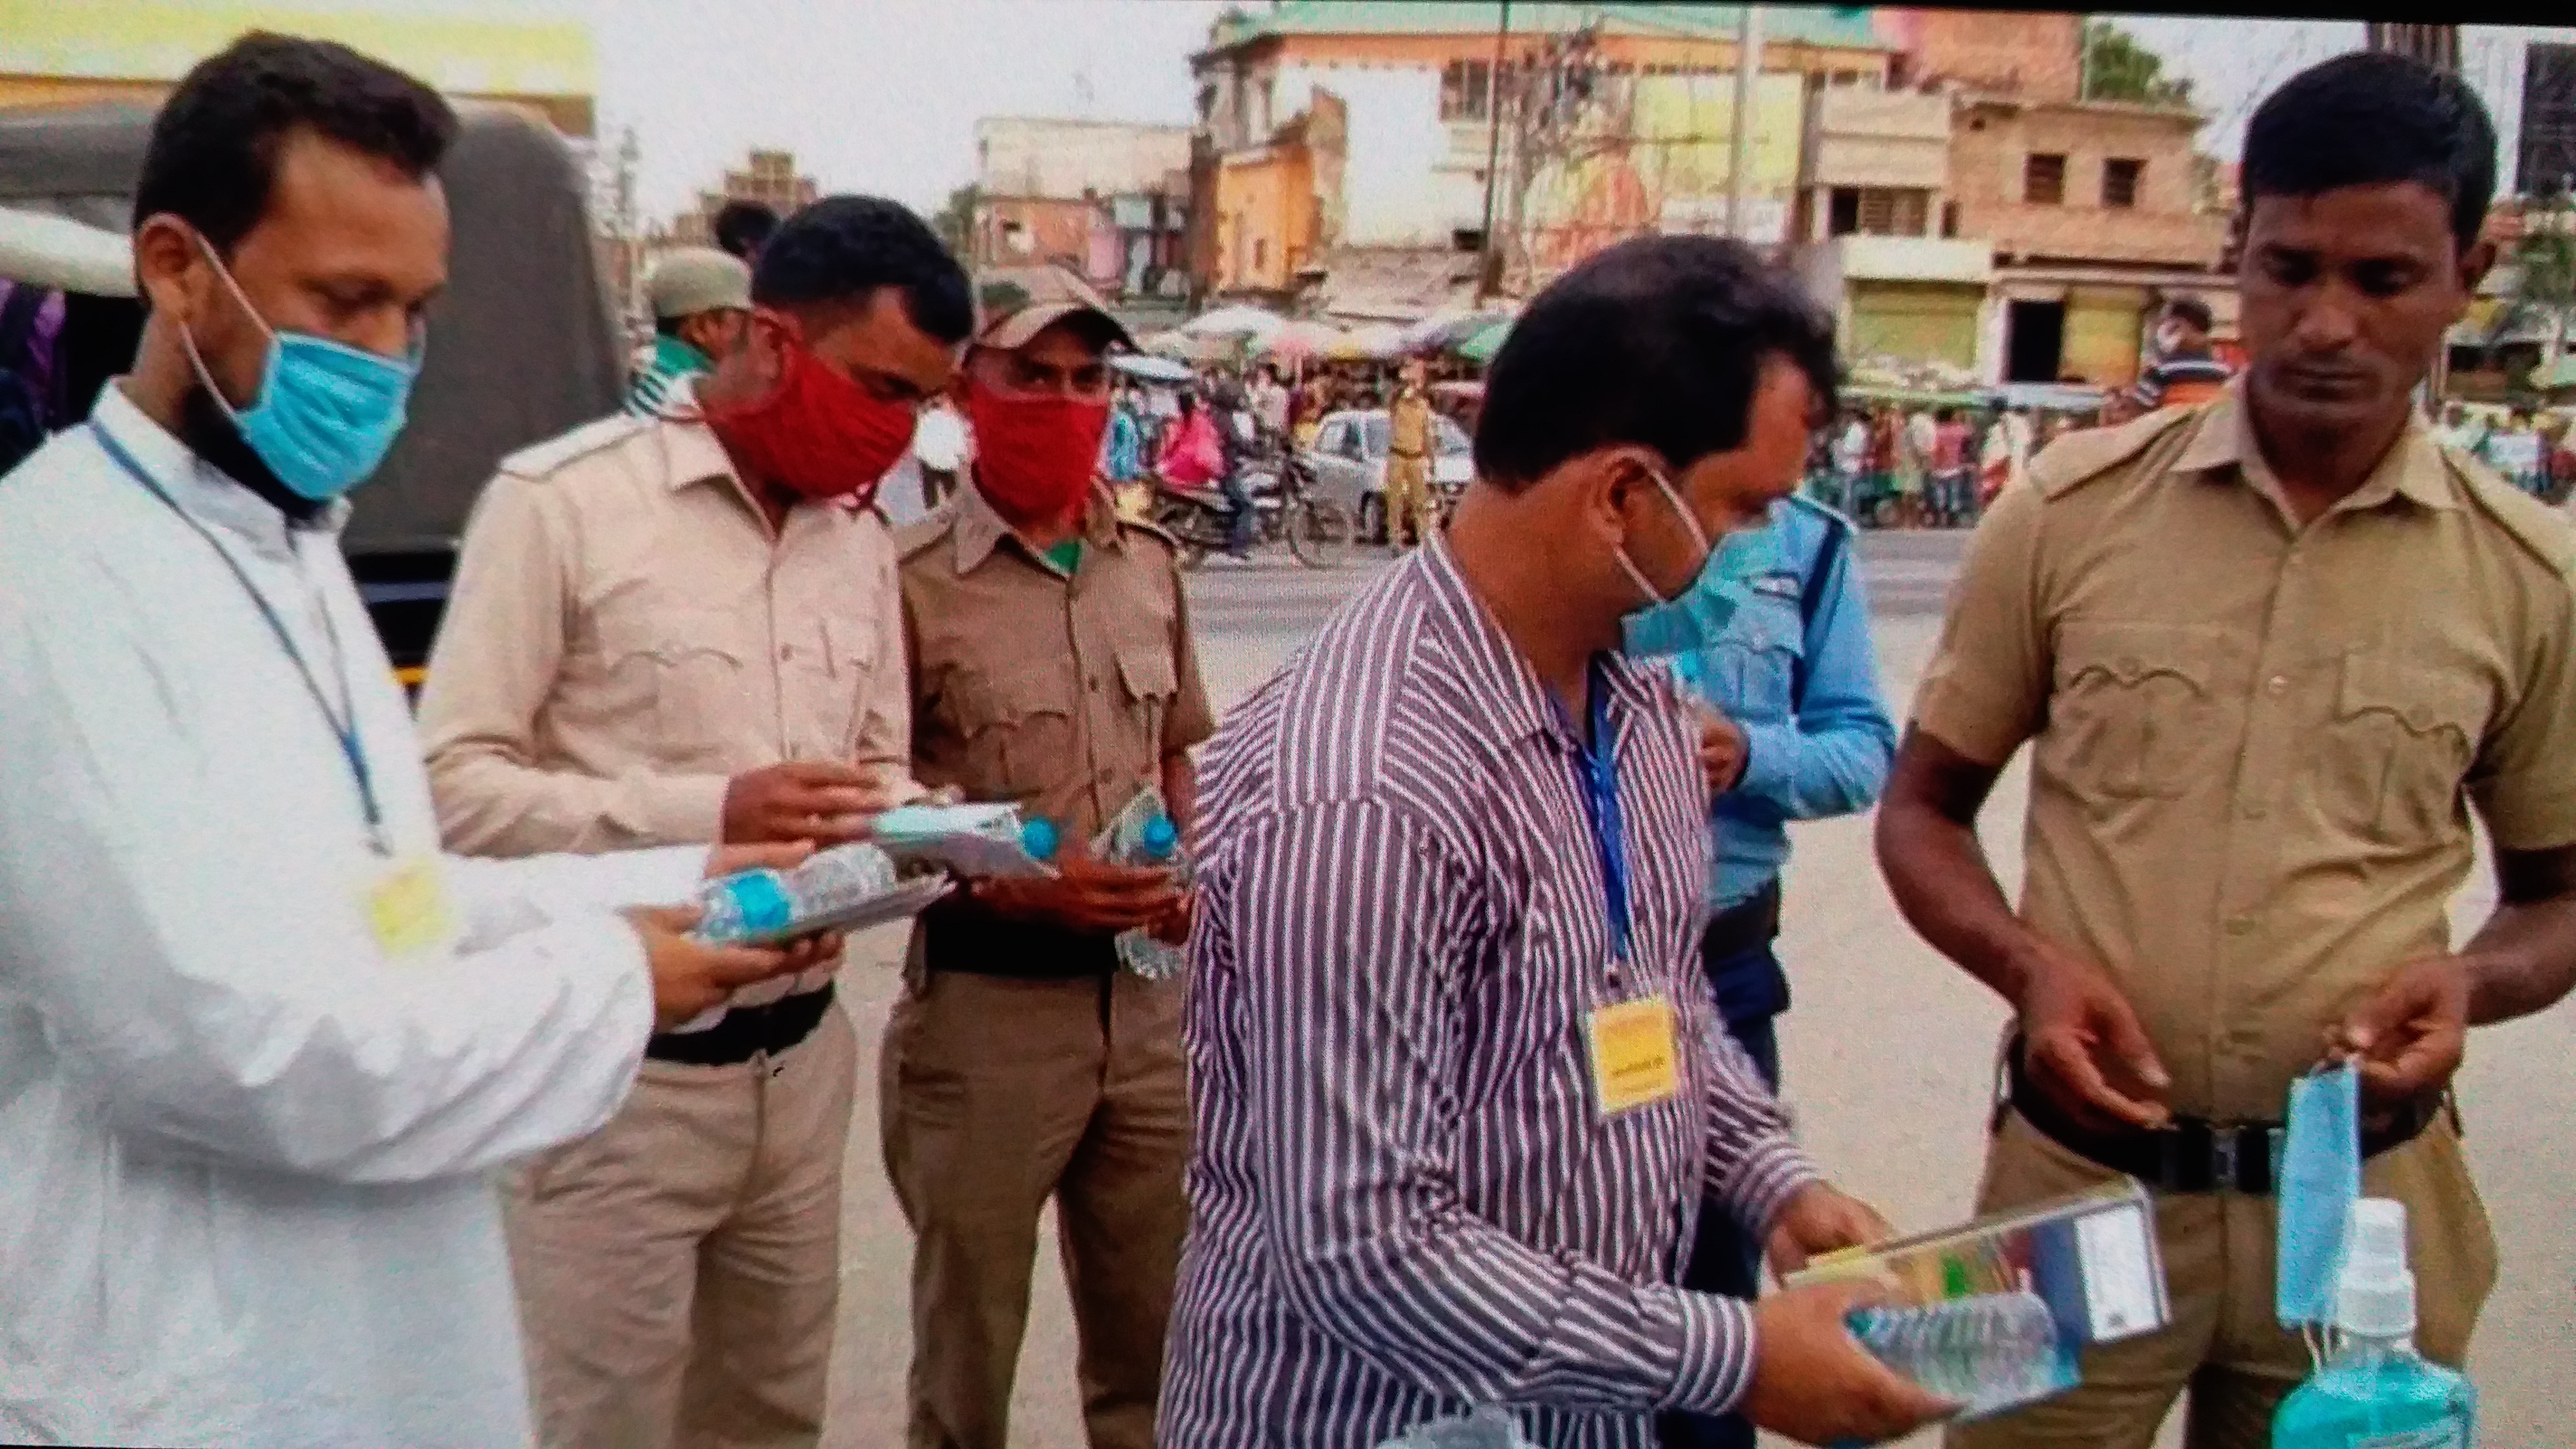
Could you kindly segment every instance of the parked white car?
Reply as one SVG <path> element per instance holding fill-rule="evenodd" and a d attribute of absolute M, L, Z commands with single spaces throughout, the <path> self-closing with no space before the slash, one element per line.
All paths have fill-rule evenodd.
<path fill-rule="evenodd" d="M 1383 541 L 1387 535 L 1384 491 L 1390 429 L 1389 415 L 1383 410 L 1337 412 L 1326 416 L 1306 457 L 1314 474 L 1318 494 L 1343 506 L 1356 521 L 1355 538 L 1365 541 Z M 1473 474 L 1471 439 L 1452 419 L 1434 413 L 1435 442 L 1432 480 L 1444 497 L 1444 507 L 1461 493 Z"/>

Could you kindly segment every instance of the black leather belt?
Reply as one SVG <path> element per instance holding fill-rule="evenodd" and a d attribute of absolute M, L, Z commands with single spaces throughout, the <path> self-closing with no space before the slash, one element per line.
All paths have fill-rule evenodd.
<path fill-rule="evenodd" d="M 1107 976 L 1119 968 L 1112 934 L 1076 931 L 1046 923 L 1003 917 L 972 900 L 951 896 L 921 913 L 922 961 L 926 970 L 1030 980 L 1075 980 Z"/>
<path fill-rule="evenodd" d="M 2274 1192 L 2276 1157 L 2285 1131 L 2278 1121 L 2216 1123 L 2203 1118 L 2175 1117 L 2170 1128 L 2099 1131 L 2077 1123 L 2026 1077 L 2023 1040 L 2016 1036 L 2007 1049 L 2008 1102 L 2036 1131 L 2096 1164 L 2137 1178 L 2160 1191 L 2180 1193 L 2227 1191 L 2263 1197 Z M 2362 1130 L 2361 1147 L 2363 1158 L 2374 1157 L 2417 1138 L 2442 1108 L 2440 1096 L 2409 1102 L 2389 1122 Z"/>
<path fill-rule="evenodd" d="M 747 1062 L 764 1053 L 774 1055 L 800 1044 L 822 1021 L 836 994 L 829 983 L 819 990 L 786 997 L 768 1005 L 730 1008 L 715 1026 L 696 1032 L 655 1034 L 648 1039 L 645 1055 L 651 1060 L 695 1066 L 727 1066 Z"/>
<path fill-rule="evenodd" d="M 1779 936 L 1782 893 L 1780 881 L 1776 876 L 1755 895 L 1714 916 L 1704 929 L 1702 952 L 1704 961 L 1717 962 L 1764 947 Z"/>

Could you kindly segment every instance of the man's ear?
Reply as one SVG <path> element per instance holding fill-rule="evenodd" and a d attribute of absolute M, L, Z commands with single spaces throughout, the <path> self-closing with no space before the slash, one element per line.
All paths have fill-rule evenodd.
<path fill-rule="evenodd" d="M 132 240 L 133 264 L 138 291 L 149 309 L 185 322 L 193 309 L 196 270 L 205 263 L 194 232 L 175 216 L 163 214 L 150 217 L 136 230 Z"/>
<path fill-rule="evenodd" d="M 2460 273 L 2462 290 L 2473 296 L 2497 261 L 2497 248 L 2493 242 L 2482 237 L 2468 248 L 2460 257 Z"/>

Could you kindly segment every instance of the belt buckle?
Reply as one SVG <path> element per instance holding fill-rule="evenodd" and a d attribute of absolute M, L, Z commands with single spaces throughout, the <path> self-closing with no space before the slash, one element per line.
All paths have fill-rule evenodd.
<path fill-rule="evenodd" d="M 2240 1126 L 2230 1123 L 2213 1125 L 2211 1147 L 2211 1164 L 2214 1188 L 2230 1192 L 2240 1191 L 2239 1156 Z"/>

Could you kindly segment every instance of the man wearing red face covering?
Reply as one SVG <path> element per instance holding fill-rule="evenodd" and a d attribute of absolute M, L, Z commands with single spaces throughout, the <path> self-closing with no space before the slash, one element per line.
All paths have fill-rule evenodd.
<path fill-rule="evenodd" d="M 746 338 L 651 417 L 606 419 L 507 459 L 472 517 L 419 713 L 445 843 L 458 854 L 514 856 L 684 842 L 843 842 L 877 809 L 913 796 L 908 685 L 894 543 L 872 497 L 911 440 L 919 408 L 948 387 L 974 316 L 965 275 L 918 218 L 892 202 L 842 195 L 789 217 L 760 253 Z M 633 1096 L 600 1133 L 535 1158 L 505 1186 L 505 1216 L 543 1445 L 813 1445 L 819 1437 L 836 1304 L 841 1173 L 854 1089 L 857 1044 L 827 968 L 771 985 L 650 1040 Z"/>
<path fill-rule="evenodd" d="M 919 1449 L 1003 1449 L 1043 1205 L 1053 1199 L 1079 1336 L 1084 1413 L 1091 1449 L 1150 1449 L 1166 1327 L 1186 1211 L 1182 1180 L 1188 1132 L 1178 979 L 1148 979 L 1122 967 L 1114 936 L 1135 927 L 1182 939 L 1187 905 L 1169 872 L 1101 865 L 1082 846 L 1145 789 L 1160 790 L 1186 837 L 1194 792 L 1187 750 L 1211 733 L 1173 541 L 1148 525 L 1122 519 L 1094 473 L 1111 401 L 1107 351 L 1128 337 L 1091 296 L 1021 294 L 1012 310 L 987 317 L 962 371 L 955 398 L 975 437 L 970 482 L 949 508 L 898 536 L 914 682 L 914 771 L 921 782 L 1051 819 L 1067 847 L 1056 881 L 986 882 L 924 914 L 881 1050 L 881 1109 L 888 1174 L 915 1236 L 909 1443 Z"/>

